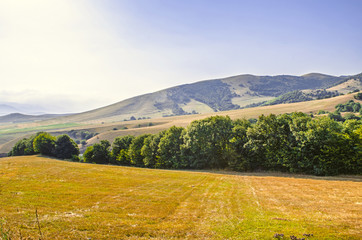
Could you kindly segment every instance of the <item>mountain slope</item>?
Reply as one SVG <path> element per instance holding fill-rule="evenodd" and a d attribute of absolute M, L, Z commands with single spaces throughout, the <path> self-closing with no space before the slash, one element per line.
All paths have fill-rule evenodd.
<path fill-rule="evenodd" d="M 65 122 L 71 122 L 118 121 L 128 119 L 133 116 L 136 118 L 152 118 L 179 115 L 183 115 L 199 113 L 207 113 L 237 109 L 253 103 L 270 100 L 287 92 L 298 90 L 327 88 L 340 82 L 345 78 L 315 73 L 299 76 L 292 76 L 288 75 L 270 76 L 241 75 L 220 79 L 202 81 L 190 84 L 181 85 L 156 92 L 135 97 L 104 107 L 90 111 L 61 118 Z"/>
<path fill-rule="evenodd" d="M 330 91 L 337 91 L 344 94 L 357 90 L 362 90 L 362 73 L 355 75 L 347 78 L 336 85 L 326 90 Z"/>

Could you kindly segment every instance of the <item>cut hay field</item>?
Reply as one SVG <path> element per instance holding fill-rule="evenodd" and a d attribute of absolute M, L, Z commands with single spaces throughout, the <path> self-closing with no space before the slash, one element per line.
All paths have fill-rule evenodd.
<path fill-rule="evenodd" d="M 328 178 L 274 174 L 239 174 L 223 172 L 206 172 L 159 170 L 66 162 L 37 156 L 0 158 L 0 217 L 2 224 L 1 234 L 9 233 L 15 239 L 63 239 L 254 239 L 273 239 L 274 233 L 282 233 L 288 237 L 292 235 L 302 238 L 304 233 L 315 235 L 305 239 L 359 239 L 362 234 L 361 226 L 362 218 L 362 185 L 360 177 L 343 177 Z M 35 213 L 37 208 L 38 220 Z"/>

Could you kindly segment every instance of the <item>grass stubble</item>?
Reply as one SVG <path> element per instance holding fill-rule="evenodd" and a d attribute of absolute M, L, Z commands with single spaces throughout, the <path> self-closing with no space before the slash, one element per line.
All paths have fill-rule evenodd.
<path fill-rule="evenodd" d="M 159 170 L 66 162 L 38 156 L 0 158 L 0 216 L 3 234 L 7 234 L 14 239 L 176 239 L 272 239 L 276 233 L 283 233 L 287 240 L 292 235 L 302 238 L 304 234 L 314 234 L 309 239 L 359 239 L 362 234 L 361 227 L 362 194 L 360 178 L 320 178 L 304 176 L 261 174 L 233 174 L 184 171 Z"/>

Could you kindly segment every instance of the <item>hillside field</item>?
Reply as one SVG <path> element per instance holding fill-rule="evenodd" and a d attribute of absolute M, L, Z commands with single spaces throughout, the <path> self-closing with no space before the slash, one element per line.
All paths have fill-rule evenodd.
<path fill-rule="evenodd" d="M 150 133 L 154 134 L 167 129 L 174 125 L 185 127 L 193 121 L 198 120 L 217 115 L 224 116 L 229 116 L 233 119 L 242 119 L 257 118 L 261 115 L 278 114 L 289 113 L 293 112 L 316 113 L 320 110 L 334 111 L 336 104 L 345 103 L 352 99 L 357 102 L 362 102 L 354 99 L 354 93 L 326 99 L 303 102 L 267 106 L 226 111 L 200 114 L 169 117 L 151 119 L 147 119 L 131 121 L 123 121 L 123 119 L 119 119 L 112 122 L 106 122 L 106 118 L 96 122 L 77 122 L 75 118 L 73 122 L 66 122 L 73 116 L 68 116 L 65 122 L 63 117 L 39 122 L 8 125 L 0 126 L 0 153 L 8 153 L 17 141 L 25 137 L 29 137 L 39 131 L 46 131 L 55 135 L 64 134 L 72 130 L 85 130 L 100 134 L 88 140 L 86 147 L 102 140 L 107 140 L 111 142 L 118 136 L 131 135 L 137 136 L 146 133 Z M 80 150 L 85 151 L 84 147 Z M 129 128 L 124 130 L 125 127 Z"/>
<path fill-rule="evenodd" d="M 293 235 L 301 239 L 304 234 L 314 234 L 309 239 L 359 239 L 362 234 L 361 225 L 362 197 L 360 177 L 318 177 L 270 173 L 238 174 L 230 172 L 206 172 L 159 170 L 67 162 L 38 156 L 0 158 L 0 219 L 2 223 L 0 234 L 9 234 L 14 238 L 35 239 L 110 239 L 273 239 L 274 234 L 282 233 L 287 237 Z M 38 220 L 35 213 L 37 208 Z"/>

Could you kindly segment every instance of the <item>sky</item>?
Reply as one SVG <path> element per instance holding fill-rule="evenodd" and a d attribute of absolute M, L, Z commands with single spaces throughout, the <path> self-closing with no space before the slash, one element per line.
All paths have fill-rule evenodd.
<path fill-rule="evenodd" d="M 33 0 L 0 0 L 0 103 L 19 103 L 33 105 L 45 112 L 57 113 L 80 112 L 107 105 L 135 96 L 160 90 L 174 86 L 209 79 L 214 79 L 243 74 L 266 75 L 278 75 L 282 74 L 301 75 L 312 72 L 318 72 L 333 75 L 350 75 L 362 72 L 362 1 L 357 0 L 211 0 Z"/>

